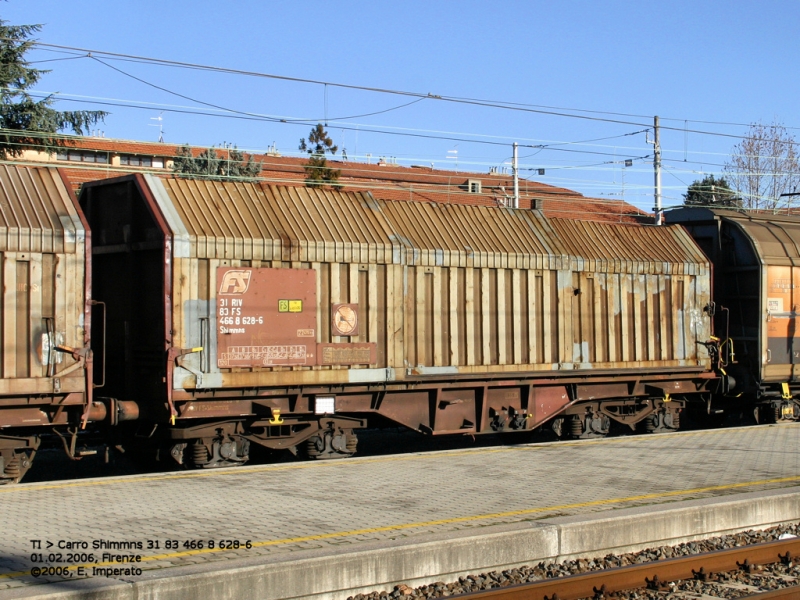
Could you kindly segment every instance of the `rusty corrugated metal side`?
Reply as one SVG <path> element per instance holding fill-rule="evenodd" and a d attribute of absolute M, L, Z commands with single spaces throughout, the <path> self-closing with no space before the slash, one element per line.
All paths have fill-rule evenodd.
<path fill-rule="evenodd" d="M 84 348 L 84 306 L 85 230 L 69 192 L 56 169 L 0 165 L 0 251 L 2 258 L 3 298 L 0 308 L 2 315 L 2 347 L 0 395 L 55 394 L 52 401 L 59 404 L 67 393 L 74 392 L 68 403 L 81 404 L 84 390 L 83 371 L 75 368 L 76 361 L 70 354 L 56 351 L 53 346 L 61 345 L 79 349 Z M 50 423 L 48 415 L 36 408 L 18 409 L 22 425 L 45 425 Z M 13 418 L 0 415 L 0 425 L 13 425 Z"/>
<path fill-rule="evenodd" d="M 711 301 L 710 268 L 706 257 L 682 227 L 635 226 L 553 219 L 551 225 L 575 262 L 572 287 L 574 296 L 572 313 L 574 354 L 582 362 L 610 361 L 645 365 L 666 360 L 686 364 L 698 356 L 697 343 L 707 341 L 711 333 L 710 322 L 702 310 Z"/>
<path fill-rule="evenodd" d="M 398 239 L 405 248 L 404 264 L 426 266 L 492 268 L 553 268 L 565 258 L 557 240 L 541 232 L 533 212 L 452 204 L 443 204 L 381 201 L 380 206 Z"/>
<path fill-rule="evenodd" d="M 537 211 L 426 203 L 375 201 L 368 193 L 148 177 L 147 181 L 173 232 L 175 243 L 173 305 L 176 344 L 184 348 L 203 347 L 203 351 L 184 356 L 176 370 L 175 389 L 362 383 L 435 375 L 448 376 L 586 369 L 707 368 L 710 362 L 701 343 L 710 338 L 710 325 L 702 310 L 711 298 L 708 260 L 680 227 L 640 227 L 546 219 Z M 255 312 L 235 312 L 242 304 L 220 304 L 219 294 L 245 294 L 254 269 L 296 269 L 299 275 L 313 271 L 317 282 L 303 295 L 315 298 L 316 328 L 298 328 L 303 353 L 310 353 L 309 338 L 328 359 L 314 363 L 281 338 L 279 345 L 267 324 L 247 330 Z M 238 367 L 228 368 L 217 359 L 217 339 L 229 332 L 255 341 L 234 347 Z M 335 335 L 331 322 L 342 305 L 359 320 L 352 336 Z M 305 311 L 311 308 L 287 296 L 283 306 Z M 247 313 L 248 325 L 236 321 L 236 315 Z M 271 320 L 282 318 L 276 305 Z"/>
<path fill-rule="evenodd" d="M 707 259 L 685 230 L 680 227 L 662 228 L 625 225 L 611 225 L 606 223 L 560 219 L 550 219 L 551 225 L 565 246 L 568 253 L 577 258 L 592 261 L 587 265 L 590 270 L 605 271 L 612 269 L 618 271 L 635 266 L 634 272 L 676 274 L 700 274 L 708 271 Z"/>
<path fill-rule="evenodd" d="M 327 191 L 307 188 L 264 186 L 246 183 L 225 183 L 183 179 L 162 179 L 162 183 L 168 192 L 187 231 L 194 238 L 192 257 L 211 259 L 296 261 L 391 262 L 391 245 L 379 216 L 364 208 L 375 203 L 368 194 Z"/>

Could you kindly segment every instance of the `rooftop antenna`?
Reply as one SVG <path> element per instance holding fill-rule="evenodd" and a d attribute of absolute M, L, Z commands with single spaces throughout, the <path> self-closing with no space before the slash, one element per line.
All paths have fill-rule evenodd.
<path fill-rule="evenodd" d="M 455 160 L 455 168 L 457 171 L 458 167 L 458 151 L 457 149 L 458 145 L 457 143 L 453 150 L 448 150 L 447 153 L 447 159 L 454 160 Z"/>
<path fill-rule="evenodd" d="M 161 111 L 158 117 L 151 117 L 150 120 L 155 120 L 159 122 L 156 124 L 149 124 L 149 126 L 155 126 L 159 127 L 159 136 L 158 143 L 164 143 L 163 134 L 163 111 Z"/>

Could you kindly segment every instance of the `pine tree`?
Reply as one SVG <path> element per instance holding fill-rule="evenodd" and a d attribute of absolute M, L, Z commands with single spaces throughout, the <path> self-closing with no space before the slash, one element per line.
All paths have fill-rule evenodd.
<path fill-rule="evenodd" d="M 228 177 L 239 178 L 255 178 L 261 173 L 261 164 L 256 162 L 251 155 L 246 156 L 234 146 L 233 148 L 228 151 L 228 157 L 227 161 L 223 160 L 222 169 Z"/>
<path fill-rule="evenodd" d="M 739 208 L 743 205 L 741 198 L 737 197 L 724 177 L 716 178 L 714 175 L 710 174 L 700 180 L 695 181 L 688 187 L 687 192 L 684 196 L 684 204 L 688 206 L 721 207 L 728 207 Z"/>
<path fill-rule="evenodd" d="M 190 177 L 207 178 L 218 180 L 230 179 L 251 180 L 257 177 L 261 171 L 261 165 L 250 156 L 246 156 L 240 151 L 235 146 L 227 151 L 227 157 L 218 155 L 214 147 L 203 151 L 198 156 L 194 156 L 191 147 L 187 144 L 178 149 L 173 164 L 173 173 Z"/>
<path fill-rule="evenodd" d="M 68 130 L 78 135 L 87 133 L 92 125 L 102 121 L 108 113 L 101 111 L 57 111 L 51 107 L 54 102 L 52 96 L 36 101 L 27 91 L 39 81 L 41 77 L 49 71 L 32 68 L 24 55 L 32 48 L 34 41 L 29 38 L 41 29 L 40 25 L 10 25 L 0 19 L 0 160 L 20 156 L 26 149 L 51 150 L 56 147 L 69 145 L 70 141 L 56 135 L 60 131 Z"/>
<path fill-rule="evenodd" d="M 308 153 L 309 157 L 308 161 L 303 167 L 306 174 L 305 183 L 309 186 L 329 185 L 339 187 L 338 181 L 341 171 L 327 166 L 326 153 L 335 155 L 338 149 L 321 123 L 312 128 L 307 141 L 304 137 L 300 139 L 299 149 Z"/>
<path fill-rule="evenodd" d="M 173 173 L 188 176 L 198 176 L 202 174 L 198 158 L 194 157 L 190 146 L 187 144 L 178 149 L 175 156 L 172 169 Z"/>

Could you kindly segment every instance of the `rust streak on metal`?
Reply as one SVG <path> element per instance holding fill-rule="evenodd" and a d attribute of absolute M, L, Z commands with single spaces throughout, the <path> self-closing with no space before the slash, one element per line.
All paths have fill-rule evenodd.
<path fill-rule="evenodd" d="M 85 381 L 86 381 L 84 410 L 81 419 L 82 428 L 86 426 L 87 421 L 90 420 L 90 415 L 93 405 L 93 394 L 94 362 L 91 350 L 92 291 L 91 286 L 92 244 L 91 230 L 84 214 L 79 205 L 77 198 L 72 194 L 67 192 L 74 210 L 84 229 L 84 299 L 83 346 L 87 351 L 85 366 Z M 58 175 L 66 190 L 72 189 L 66 173 L 61 169 L 57 169 Z"/>

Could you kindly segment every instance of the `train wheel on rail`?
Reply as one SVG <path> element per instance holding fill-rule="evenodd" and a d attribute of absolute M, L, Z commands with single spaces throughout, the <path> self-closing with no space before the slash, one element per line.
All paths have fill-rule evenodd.
<path fill-rule="evenodd" d="M 185 448 L 181 448 L 179 452 L 182 456 L 187 454 L 193 466 L 197 468 L 211 468 L 237 466 L 245 464 L 249 458 L 250 441 L 242 437 L 228 435 L 220 433 L 216 438 L 202 438 L 196 440 Z"/>
<path fill-rule="evenodd" d="M 606 437 L 610 430 L 610 426 L 611 422 L 608 416 L 598 411 L 587 409 L 584 415 L 571 415 L 567 417 L 565 422 L 562 427 L 565 436 L 573 439 L 593 439 Z"/>
<path fill-rule="evenodd" d="M 28 448 L 20 449 L 0 449 L 0 485 L 14 483 L 18 483 L 32 465 L 37 450 Z"/>
<path fill-rule="evenodd" d="M 675 431 L 680 428 L 680 413 L 683 407 L 676 403 L 662 404 L 657 407 L 655 412 L 648 416 L 639 423 L 639 430 L 644 433 L 662 433 Z"/>
<path fill-rule="evenodd" d="M 356 435 L 352 429 L 331 428 L 320 431 L 306 441 L 306 451 L 309 458 L 316 459 L 327 459 L 346 458 L 354 455 L 356 451 L 358 439 Z"/>
<path fill-rule="evenodd" d="M 760 415 L 760 422 L 773 422 L 775 423 L 797 421 L 800 417 L 800 408 L 794 399 L 774 400 L 772 403 L 766 406 L 762 405 Z"/>

